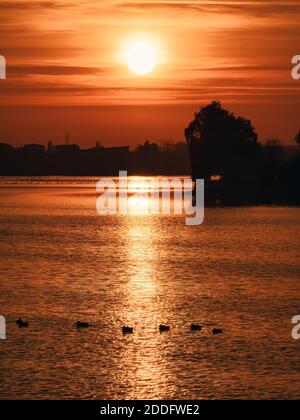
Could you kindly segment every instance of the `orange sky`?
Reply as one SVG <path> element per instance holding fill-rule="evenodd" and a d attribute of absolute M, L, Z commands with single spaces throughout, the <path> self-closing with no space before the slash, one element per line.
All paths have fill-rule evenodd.
<path fill-rule="evenodd" d="M 235 112 L 252 119 L 261 140 L 276 137 L 289 144 L 300 127 L 300 80 L 296 81 L 291 78 L 291 58 L 300 52 L 300 1 L 269 0 L 243 1 L 198 1 L 44 0 L 0 0 L 0 53 L 7 59 L 7 81 L 0 80 L 0 140 L 18 144 L 34 141 L 44 143 L 51 138 L 57 143 L 63 141 L 64 131 L 68 128 L 72 140 L 84 146 L 90 146 L 100 139 L 104 145 L 133 144 L 147 140 L 182 140 L 184 128 L 200 106 L 216 99 Z M 128 71 L 124 53 L 130 40 L 149 39 L 158 47 L 158 62 L 156 68 L 150 75 L 139 77 Z"/>

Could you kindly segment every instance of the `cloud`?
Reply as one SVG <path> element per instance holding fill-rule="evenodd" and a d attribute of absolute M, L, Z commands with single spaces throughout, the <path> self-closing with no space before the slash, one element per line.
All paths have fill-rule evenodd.
<path fill-rule="evenodd" d="M 0 10 L 13 10 L 18 11 L 32 9 L 52 9 L 60 7 L 66 7 L 67 5 L 68 4 L 59 2 L 55 1 L 52 1 L 42 0 L 40 1 L 1 1 L 0 6 Z"/>
<path fill-rule="evenodd" d="M 124 2 L 119 5 L 120 8 L 129 9 L 133 9 L 142 11 L 151 10 L 168 10 L 192 12 L 219 14 L 240 14 L 261 17 L 268 15 L 300 13 L 300 4 L 295 2 L 285 2 L 281 1 L 274 4 L 274 2 L 240 2 L 242 1 L 224 3 L 226 2 L 217 3 L 215 2 L 177 2 L 142 2 Z"/>
<path fill-rule="evenodd" d="M 17 103 L 40 101 L 58 103 L 65 101 L 79 103 L 83 98 L 87 102 L 122 104 L 136 102 L 143 103 L 167 101 L 193 101 L 202 96 L 249 96 L 263 95 L 264 90 L 268 92 L 289 91 L 293 97 L 296 89 L 289 85 L 292 56 L 296 54 L 300 39 L 298 23 L 300 14 L 300 2 L 284 1 L 260 1 L 256 0 L 238 1 L 164 1 L 104 0 L 97 2 L 90 0 L 48 0 L 0 1 L 0 13 L 1 17 L 0 34 L 1 54 L 7 58 L 8 81 L 1 85 L 1 101 L 6 94 L 6 100 Z M 126 63 L 116 65 L 115 54 L 121 41 L 137 27 L 158 35 L 166 51 L 166 64 L 157 66 L 157 73 L 144 83 L 126 73 Z M 257 16 L 267 18 L 256 20 Z"/>
<path fill-rule="evenodd" d="M 131 86 L 112 85 L 100 86 L 96 83 L 92 84 L 75 83 L 72 79 L 58 82 L 54 80 L 42 81 L 26 80 L 16 79 L 18 80 L 7 79 L 7 83 L 1 85 L 1 91 L 3 95 L 8 94 L 14 94 L 21 95 L 29 93 L 31 97 L 40 96 L 59 96 L 63 94 L 90 96 L 98 95 L 98 100 L 104 99 L 110 95 L 117 95 L 125 93 L 147 95 L 153 93 L 158 103 L 161 98 L 183 95 L 188 95 L 192 98 L 203 93 L 210 94 L 229 92 L 233 93 L 254 91 L 258 92 L 267 91 L 275 93 L 279 91 L 288 91 L 299 94 L 300 90 L 292 81 L 287 81 L 283 82 L 281 78 L 267 81 L 253 79 L 249 73 L 246 77 L 236 77 L 233 79 L 230 75 L 221 77 L 214 76 L 203 78 L 203 77 L 178 81 L 172 84 L 166 85 L 148 87 L 142 86 Z M 76 68 L 69 71 L 79 72 L 81 68 Z"/>
<path fill-rule="evenodd" d="M 257 71 L 261 72 L 272 71 L 283 71 L 288 69 L 286 68 L 290 68 L 290 63 L 286 63 L 288 64 L 286 66 L 274 65 L 250 65 L 222 66 L 203 67 L 195 68 L 190 68 L 186 69 L 189 71 L 202 72 L 202 71 L 207 72 L 223 72 L 221 73 L 230 72 L 248 72 Z"/>
<path fill-rule="evenodd" d="M 8 73 L 12 76 L 17 76 L 40 75 L 66 76 L 79 75 L 95 75 L 106 72 L 110 72 L 111 70 L 109 67 L 105 68 L 74 66 L 43 64 L 45 65 L 13 65 L 8 67 Z"/>

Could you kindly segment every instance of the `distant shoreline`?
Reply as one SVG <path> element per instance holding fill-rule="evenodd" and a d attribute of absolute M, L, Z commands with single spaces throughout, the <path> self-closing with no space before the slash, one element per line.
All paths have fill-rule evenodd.
<path fill-rule="evenodd" d="M 8 176 L 0 176 L 0 188 L 2 191 L 12 189 L 30 189 L 34 190 L 41 189 L 63 189 L 71 191 L 77 189 L 86 190 L 85 193 L 96 197 L 99 195 L 95 187 L 98 179 L 106 177 L 115 179 L 116 175 L 98 175 L 96 176 L 86 175 L 10 175 Z M 285 200 L 281 197 L 272 196 L 268 198 L 262 195 L 253 200 L 244 196 L 243 198 L 234 195 L 226 196 L 226 190 L 223 190 L 221 182 L 205 181 L 205 208 L 239 208 L 262 207 L 273 207 L 300 208 L 300 203 L 297 201 L 289 200 Z M 154 177 L 163 179 L 170 178 L 191 178 L 191 174 L 159 174 L 147 174 L 135 173 L 128 175 L 134 177 Z M 223 199 L 219 198 L 223 196 Z"/>

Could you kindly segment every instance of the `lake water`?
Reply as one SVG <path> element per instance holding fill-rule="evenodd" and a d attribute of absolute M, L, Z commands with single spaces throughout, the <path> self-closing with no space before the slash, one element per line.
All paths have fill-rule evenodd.
<path fill-rule="evenodd" d="M 300 313 L 300 212 L 298 208 L 264 208 L 206 209 L 205 224 L 197 226 L 185 226 L 184 216 L 177 216 L 132 214 L 128 216 L 99 216 L 96 211 L 95 178 L 72 178 L 10 179 L 0 178 L 0 313 L 7 319 L 7 340 L 0 340 L 0 398 L 176 399 L 235 398 L 300 398 L 300 342 L 291 338 L 292 317 Z M 19 329 L 14 322 L 19 316 L 30 321 L 29 329 Z M 77 331 L 74 325 L 77 320 L 91 322 L 90 329 Z M 135 328 L 134 334 L 123 336 L 121 329 L 124 324 Z M 191 321 L 203 325 L 203 331 L 190 332 Z M 160 333 L 157 328 L 162 322 L 171 326 L 170 332 Z M 215 336 L 211 333 L 214 327 L 224 329 L 224 334 Z"/>

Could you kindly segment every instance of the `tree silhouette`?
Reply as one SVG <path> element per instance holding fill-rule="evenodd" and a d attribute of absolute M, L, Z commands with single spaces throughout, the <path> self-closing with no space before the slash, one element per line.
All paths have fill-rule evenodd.
<path fill-rule="evenodd" d="M 193 179 L 200 178 L 208 179 L 213 175 L 220 175 L 225 178 L 230 179 L 236 178 L 243 179 L 248 179 L 255 175 L 260 153 L 260 147 L 257 140 L 257 135 L 250 121 L 246 119 L 236 116 L 223 108 L 219 102 L 214 102 L 202 108 L 199 112 L 195 113 L 193 120 L 185 130 L 185 135 L 189 148 L 192 170 L 192 175 Z"/>
<path fill-rule="evenodd" d="M 160 150 L 160 148 L 158 144 L 153 142 L 145 141 L 144 144 L 138 145 L 136 149 L 136 151 L 141 152 L 150 153 L 155 154 L 153 153 L 158 153 Z"/>

